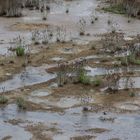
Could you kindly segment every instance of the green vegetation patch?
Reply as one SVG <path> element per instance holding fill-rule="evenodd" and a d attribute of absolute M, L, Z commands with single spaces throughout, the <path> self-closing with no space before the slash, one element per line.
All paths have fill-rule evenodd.
<path fill-rule="evenodd" d="M 19 96 L 16 100 L 16 103 L 19 109 L 23 109 L 24 111 L 27 107 L 26 103 L 24 99 L 25 98 L 20 97 Z"/>
<path fill-rule="evenodd" d="M 104 7 L 103 9 L 104 11 L 113 13 L 118 14 L 126 14 L 126 11 L 122 4 L 117 4 L 119 5 L 113 5 L 112 7 L 112 5 L 108 7 Z"/>
<path fill-rule="evenodd" d="M 90 85 L 91 83 L 90 79 L 86 74 L 85 70 L 81 69 L 79 73 L 79 77 L 78 78 L 79 82 L 86 85 Z"/>
<path fill-rule="evenodd" d="M 9 101 L 8 100 L 5 96 L 1 95 L 0 98 L 0 104 L 5 104 Z"/>
<path fill-rule="evenodd" d="M 122 65 L 134 64 L 135 65 L 140 65 L 140 59 L 137 58 L 136 59 L 134 55 L 129 55 L 129 56 L 121 58 L 120 59 Z"/>
<path fill-rule="evenodd" d="M 16 55 L 19 56 L 24 56 L 25 54 L 25 49 L 22 47 L 17 47 L 16 50 Z"/>

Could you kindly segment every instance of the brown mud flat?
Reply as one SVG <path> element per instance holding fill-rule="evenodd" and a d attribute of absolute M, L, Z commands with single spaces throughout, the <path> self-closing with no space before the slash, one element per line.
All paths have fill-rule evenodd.
<path fill-rule="evenodd" d="M 30 24 L 24 23 L 18 23 L 16 24 L 15 24 L 10 27 L 12 31 L 13 30 L 18 30 L 19 32 L 19 30 L 23 31 L 21 30 L 26 31 L 31 31 L 35 30 L 44 29 L 48 27 L 50 25 L 45 24 L 41 23 L 43 24 L 39 23 L 41 24 L 34 24 L 28 23 Z"/>

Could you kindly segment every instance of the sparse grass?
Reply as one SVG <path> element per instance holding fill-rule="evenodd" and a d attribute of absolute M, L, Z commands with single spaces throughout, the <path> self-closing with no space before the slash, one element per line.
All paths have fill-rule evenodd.
<path fill-rule="evenodd" d="M 24 111 L 27 107 L 26 103 L 24 99 L 25 98 L 20 97 L 19 96 L 16 100 L 16 103 L 19 109 L 23 109 Z"/>
<path fill-rule="evenodd" d="M 91 83 L 91 82 L 90 78 L 86 75 L 85 71 L 81 69 L 80 72 L 78 79 L 79 82 L 85 85 L 90 85 Z"/>
<path fill-rule="evenodd" d="M 118 59 L 120 62 L 121 60 L 121 65 L 126 66 L 128 65 L 128 62 L 127 57 L 123 57 Z"/>
<path fill-rule="evenodd" d="M 17 47 L 16 50 L 16 55 L 19 56 L 24 56 L 25 54 L 25 49 L 22 47 Z"/>
<path fill-rule="evenodd" d="M 135 65 L 140 65 L 140 59 L 136 59 L 133 55 L 131 55 L 121 58 L 120 59 L 122 65 L 134 64 Z"/>
<path fill-rule="evenodd" d="M 129 56 L 128 59 L 131 64 L 140 65 L 140 59 L 136 59 L 133 57 Z"/>
<path fill-rule="evenodd" d="M 8 101 L 8 99 L 3 95 L 1 95 L 0 98 L 0 104 L 6 104 Z"/>
<path fill-rule="evenodd" d="M 119 5 L 108 6 L 110 7 L 104 7 L 103 9 L 104 11 L 113 13 L 118 14 L 126 14 L 126 10 L 124 8 L 122 4 L 117 4 Z"/>
<path fill-rule="evenodd" d="M 129 63 L 133 64 L 140 65 L 140 60 L 135 58 L 133 55 L 129 55 L 131 56 L 128 56 L 128 59 Z"/>

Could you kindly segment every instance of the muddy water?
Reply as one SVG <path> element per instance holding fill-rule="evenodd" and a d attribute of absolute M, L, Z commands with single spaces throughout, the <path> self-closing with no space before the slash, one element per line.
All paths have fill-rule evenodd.
<path fill-rule="evenodd" d="M 131 88 L 129 89 L 134 88 L 138 88 L 139 90 L 140 86 L 140 77 L 130 77 L 126 78 L 128 77 L 124 77 L 120 79 L 119 82 L 119 89 Z"/>
<path fill-rule="evenodd" d="M 86 67 L 85 68 L 87 72 L 87 75 L 91 76 L 102 75 L 112 74 L 116 73 L 131 72 L 140 72 L 140 68 L 138 67 L 132 67 L 124 68 L 126 67 L 118 68 L 111 69 L 101 68 L 92 68 L 88 66 Z M 119 85 L 119 89 L 132 88 L 138 88 L 139 90 L 140 86 L 140 77 L 123 77 L 118 81 Z"/>
<path fill-rule="evenodd" d="M 0 92 L 3 92 L 3 88 L 5 89 L 4 91 L 9 91 L 24 87 L 25 86 L 29 86 L 37 84 L 46 82 L 54 78 L 56 78 L 56 76 L 57 75 L 48 73 L 47 74 L 46 69 L 52 66 L 44 65 L 40 67 L 30 67 L 30 66 L 26 68 L 20 73 L 13 76 L 13 78 L 4 82 L 0 83 Z M 127 68 L 112 69 L 98 68 L 85 67 L 86 71 L 87 69 L 87 73 L 89 76 L 104 75 L 110 73 L 114 73 L 129 72 L 139 72 L 140 70 L 137 66 L 136 68 L 131 67 L 126 69 Z M 140 88 L 140 78 L 138 77 L 130 77 L 130 79 L 127 84 L 129 89 L 131 85 L 131 80 L 133 83 L 133 87 L 136 88 Z M 127 78 L 121 78 L 119 82 L 121 84 L 119 84 L 120 89 L 123 89 L 126 85 Z"/>
<path fill-rule="evenodd" d="M 28 132 L 23 129 L 25 128 L 23 128 L 16 126 L 10 125 L 12 124 L 4 123 L 1 119 L 0 122 L 0 139 L 1 139 L 8 136 L 10 137 L 10 140 L 20 139 L 21 140 L 28 140 L 33 136 Z"/>
<path fill-rule="evenodd" d="M 30 121 L 34 123 L 42 122 L 43 123 L 49 125 L 56 123 L 57 125 L 56 127 L 64 133 L 53 136 L 54 140 L 68 140 L 71 138 L 69 137 L 86 135 L 97 136 L 96 140 L 107 140 L 111 138 L 116 138 L 132 140 L 132 139 L 139 140 L 140 138 L 139 130 L 140 128 L 140 119 L 139 115 L 135 114 L 136 115 L 122 115 L 114 114 L 110 113 L 104 116 L 102 113 L 87 113 L 82 112 L 82 108 L 69 109 L 65 112 L 66 113 L 61 115 L 57 113 L 41 112 L 18 112 L 16 106 L 17 105 L 12 104 L 5 107 L 6 108 L 0 110 L 0 115 L 1 121 L 6 121 L 10 119 L 21 119 L 24 121 Z M 111 130 L 103 133 L 97 133 L 93 131 L 88 131 L 89 129 L 93 129 L 95 128 L 103 128 L 109 130 Z M 101 117 L 102 118 L 107 119 L 111 118 L 115 121 L 102 121 Z M 6 124 L 5 127 L 6 127 L 8 128 L 4 131 L 8 133 L 10 128 L 7 127 L 9 124 Z M 0 131 L 0 136 L 4 134 Z M 16 135 L 14 131 L 12 136 Z"/>
<path fill-rule="evenodd" d="M 86 70 L 88 75 L 90 76 L 101 75 L 111 74 L 116 73 L 131 72 L 140 72 L 140 68 L 138 67 L 129 67 L 125 68 L 127 67 L 114 68 L 112 69 L 108 68 L 104 68 L 100 67 L 94 68 L 88 66 L 84 68 L 86 69 L 84 70 Z"/>
<path fill-rule="evenodd" d="M 126 36 L 131 35 L 136 35 L 140 33 L 139 27 L 140 21 L 135 19 L 133 19 L 129 24 L 127 18 L 121 15 L 110 14 L 101 12 L 94 11 L 99 3 L 97 0 L 81 0 L 66 2 L 62 2 L 64 1 L 60 0 L 60 2 L 53 3 L 52 1 L 50 4 L 51 10 L 48 14 L 48 16 L 47 21 L 42 21 L 42 14 L 38 11 L 32 10 L 34 11 L 24 10 L 24 12 L 23 12 L 25 16 L 20 18 L 0 18 L 0 40 L 4 40 L 4 45 L 0 45 L 0 54 L 4 54 L 8 52 L 7 51 L 4 47 L 8 48 L 11 44 L 9 42 L 13 40 L 13 38 L 17 37 L 17 36 L 22 34 L 23 37 L 26 38 L 26 42 L 30 42 L 31 32 L 25 31 L 11 31 L 9 27 L 15 24 L 26 23 L 32 24 L 33 23 L 43 23 L 51 25 L 51 29 L 55 34 L 55 38 L 51 41 L 55 41 L 57 35 L 56 26 L 63 27 L 62 33 L 63 39 L 64 37 L 66 41 L 73 39 L 71 40 L 75 40 L 78 43 L 89 43 L 87 42 L 95 39 L 99 39 L 94 35 L 104 33 L 110 30 L 111 27 L 107 24 L 108 19 L 112 20 L 115 25 L 116 25 L 117 29 L 118 30 L 124 32 Z M 81 37 L 79 36 L 79 32 L 80 28 L 79 21 L 81 18 L 85 20 L 86 21 L 85 30 L 86 33 L 90 33 L 91 36 L 85 36 Z M 91 17 L 93 14 L 98 17 L 98 19 L 93 25 L 89 22 L 91 22 Z M 64 13 L 68 7 L 69 9 L 69 14 Z M 66 36 L 63 34 L 67 34 Z"/>
<path fill-rule="evenodd" d="M 93 35 L 100 34 L 104 33 L 108 31 L 109 31 L 110 27 L 107 23 L 108 19 L 110 19 L 116 24 L 117 22 L 117 30 L 121 30 L 127 34 L 128 35 L 135 35 L 139 33 L 140 33 L 139 27 L 140 21 L 135 19 L 133 19 L 131 23 L 126 22 L 129 20 L 127 18 L 122 16 L 123 15 L 107 14 L 109 13 L 98 12 L 95 10 L 97 7 L 99 3 L 98 1 L 94 0 L 80 0 L 76 1 L 68 2 L 63 2 L 59 4 L 57 3 L 52 3 L 50 4 L 51 10 L 49 14 L 48 12 L 48 18 L 46 22 L 52 25 L 61 27 L 62 26 L 66 29 L 67 35 L 72 37 L 73 39 L 78 40 L 82 40 L 89 41 L 97 38 Z M 34 11 L 29 14 L 28 16 L 23 18 L 24 22 L 41 22 L 42 16 Z M 86 33 L 90 33 L 92 35 L 88 37 L 85 37 L 87 36 L 81 38 L 78 34 L 79 34 L 79 21 L 82 17 L 86 22 L 85 29 Z M 93 16 L 93 14 L 99 18 L 99 20 L 94 22 L 96 23 L 93 25 L 89 22 L 91 22 L 91 16 Z M 68 7 L 69 11 L 69 14 L 66 14 L 65 12 Z"/>
<path fill-rule="evenodd" d="M 23 71 L 19 74 L 14 75 L 12 79 L 4 82 L 0 84 L 0 92 L 3 92 L 3 90 L 2 88 L 6 89 L 4 91 L 8 91 L 13 90 L 19 88 L 21 88 L 25 86 L 29 86 L 41 83 L 46 82 L 56 77 L 56 75 L 54 74 L 50 74 L 46 72 L 46 70 L 48 67 L 48 65 L 44 65 L 46 66 L 36 67 L 26 67 L 24 71 Z"/>

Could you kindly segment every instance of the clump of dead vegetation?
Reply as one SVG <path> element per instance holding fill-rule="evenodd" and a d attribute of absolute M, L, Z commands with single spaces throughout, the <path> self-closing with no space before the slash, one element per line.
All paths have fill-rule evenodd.
<path fill-rule="evenodd" d="M 77 61 L 70 63 L 64 63 L 58 64 L 58 68 L 57 77 L 58 85 L 61 86 L 62 86 L 68 83 L 72 83 L 75 84 L 80 83 L 86 85 L 90 85 L 97 86 L 97 87 L 101 85 L 102 81 L 101 78 L 94 76 L 96 77 L 91 78 L 91 77 L 87 75 L 87 71 L 85 70 L 85 66 L 87 63 L 85 59 Z"/>
<path fill-rule="evenodd" d="M 110 6 L 108 7 L 103 8 L 103 10 L 107 11 L 108 12 L 112 12 L 118 14 L 127 14 L 129 18 L 130 17 L 138 17 L 140 14 L 140 4 L 139 0 L 110 0 L 109 3 L 110 1 Z"/>
<path fill-rule="evenodd" d="M 21 12 L 21 1 L 17 0 L 0 0 L 0 15 L 4 16 L 13 17 L 18 17 L 22 15 Z"/>

